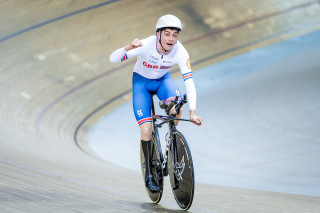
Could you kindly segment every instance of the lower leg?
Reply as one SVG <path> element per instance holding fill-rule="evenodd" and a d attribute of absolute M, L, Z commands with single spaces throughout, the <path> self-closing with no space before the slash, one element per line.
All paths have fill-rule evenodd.
<path fill-rule="evenodd" d="M 152 160 L 151 151 L 151 147 L 152 127 L 152 123 L 150 122 L 148 122 L 141 125 L 140 124 L 141 134 L 141 142 L 142 150 L 144 155 L 145 161 L 145 183 L 147 188 L 152 192 L 159 192 L 160 190 L 160 188 L 155 181 L 153 176 L 152 171 L 151 158 Z"/>
<path fill-rule="evenodd" d="M 152 160 L 151 151 L 151 141 L 147 141 L 141 140 L 141 144 L 144 155 L 145 161 L 145 184 L 149 191 L 153 193 L 156 192 L 160 192 L 161 189 L 155 181 L 153 176 L 152 171 L 151 158 Z"/>
<path fill-rule="evenodd" d="M 141 140 L 147 141 L 151 140 L 152 134 L 152 124 L 151 122 L 147 122 L 140 125 L 141 136 Z"/>
<path fill-rule="evenodd" d="M 151 141 L 147 141 L 141 140 L 141 144 L 145 159 L 145 169 L 146 167 L 145 176 L 148 177 L 151 173 L 151 165 L 150 167 L 151 161 L 150 163 L 151 159 L 150 155 L 151 151 Z"/>

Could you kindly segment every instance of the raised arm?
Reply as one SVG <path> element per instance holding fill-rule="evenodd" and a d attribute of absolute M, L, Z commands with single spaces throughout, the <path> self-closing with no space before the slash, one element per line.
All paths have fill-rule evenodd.
<path fill-rule="evenodd" d="M 125 46 L 124 49 L 127 51 L 138 48 L 138 47 L 142 47 L 143 45 L 141 41 L 142 40 L 140 40 L 137 38 L 135 38 L 132 42 Z"/>
<path fill-rule="evenodd" d="M 135 54 L 127 54 L 129 50 L 130 51 L 131 51 L 135 49 L 143 46 L 142 41 L 137 38 L 135 38 L 135 39 L 124 47 L 118 49 L 113 52 L 110 56 L 110 62 L 115 63 L 117 63 L 125 60 L 133 56 L 135 56 Z"/>

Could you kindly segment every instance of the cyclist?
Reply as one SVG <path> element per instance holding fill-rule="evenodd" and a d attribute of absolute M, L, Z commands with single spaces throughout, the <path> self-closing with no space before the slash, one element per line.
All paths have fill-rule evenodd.
<path fill-rule="evenodd" d="M 114 63 L 122 61 L 132 57 L 137 56 L 137 60 L 133 72 L 132 88 L 133 92 L 133 107 L 136 119 L 140 127 L 141 133 L 141 143 L 146 163 L 146 175 L 145 184 L 149 191 L 154 192 L 159 192 L 160 188 L 156 183 L 151 172 L 151 153 L 152 121 L 151 112 L 152 100 L 152 94 L 156 94 L 160 100 L 165 100 L 166 104 L 167 102 L 174 100 L 177 95 L 181 98 L 179 89 L 174 82 L 170 75 L 169 70 L 173 65 L 178 64 L 184 80 L 189 102 L 190 114 L 190 119 L 197 125 L 202 125 L 202 118 L 196 115 L 196 92 L 194 83 L 192 78 L 192 74 L 188 52 L 178 40 L 178 36 L 182 29 L 180 19 L 173 15 L 164 15 L 158 19 L 156 26 L 156 34 L 145 39 L 141 40 L 137 38 L 125 46 L 114 51 L 110 56 L 110 61 Z M 170 110 L 170 114 L 176 114 L 175 106 Z M 181 111 L 177 117 L 181 116 Z"/>

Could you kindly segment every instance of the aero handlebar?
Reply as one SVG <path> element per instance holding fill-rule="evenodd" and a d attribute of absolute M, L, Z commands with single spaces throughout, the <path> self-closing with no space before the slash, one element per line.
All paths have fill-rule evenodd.
<path fill-rule="evenodd" d="M 180 110 L 183 105 L 183 104 L 187 103 L 187 96 L 188 95 L 184 94 L 183 101 L 182 99 L 179 103 L 179 96 L 176 96 L 175 100 L 171 101 L 167 104 L 166 104 L 164 100 L 162 100 L 159 102 L 160 108 L 165 109 L 167 115 L 169 115 L 169 113 L 172 107 L 175 106 L 175 108 L 178 115 L 180 111 Z"/>

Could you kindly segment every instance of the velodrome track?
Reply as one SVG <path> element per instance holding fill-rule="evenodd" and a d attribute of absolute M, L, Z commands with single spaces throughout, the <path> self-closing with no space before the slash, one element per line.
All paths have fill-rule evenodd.
<path fill-rule="evenodd" d="M 256 3 L 256 1 L 214 1 L 110 1 L 1 1 L 0 64 L 1 111 L 0 118 L 0 212 L 170 212 L 175 212 L 179 210 L 168 187 L 159 206 L 150 204 L 138 172 L 121 168 L 100 159 L 87 147 L 87 134 L 90 129 L 99 119 L 130 99 L 131 75 L 134 60 L 128 61 L 124 64 L 110 64 L 107 58 L 114 49 L 124 45 L 135 37 L 143 38 L 153 33 L 154 25 L 158 17 L 166 13 L 174 13 L 182 19 L 185 29 L 179 38 L 189 51 L 194 72 L 206 66 L 253 49 L 320 29 L 319 1 L 296 1 L 288 2 L 278 1 Z M 196 196 L 190 212 L 318 212 L 320 199 L 316 197 L 210 185 L 198 183 L 196 187 Z M 174 71 L 173 76 L 179 76 L 179 72 Z"/>
<path fill-rule="evenodd" d="M 320 62 L 313 57 L 320 54 L 320 30 L 256 49 L 200 69 L 193 75 L 197 88 L 198 111 L 205 115 L 205 126 L 196 129 L 191 123 L 180 122 L 178 127 L 188 139 L 193 155 L 196 177 L 197 182 L 216 185 L 221 185 L 305 195 L 320 197 L 320 171 L 317 160 L 320 154 L 318 125 L 320 121 L 318 117 L 320 68 Z M 91 127 L 88 133 L 88 145 L 99 156 L 109 162 L 122 167 L 140 171 L 140 153 L 130 151 L 138 149 L 139 143 L 132 143 L 140 138 L 140 133 L 135 119 L 132 115 L 132 100 L 124 104 L 104 117 Z M 165 136 L 169 128 L 165 127 L 160 130 L 160 138 L 164 140 L 161 146 L 165 147 Z M 177 78 L 176 83 L 183 93 L 185 93 L 183 78 Z M 163 113 L 158 104 L 158 100 L 154 97 L 156 104 L 156 114 Z M 126 123 L 118 119 L 119 115 L 126 117 Z M 188 111 L 184 110 L 181 117 L 188 117 Z M 124 150 L 127 155 L 118 155 Z M 113 143 L 120 140 L 122 143 Z"/>

